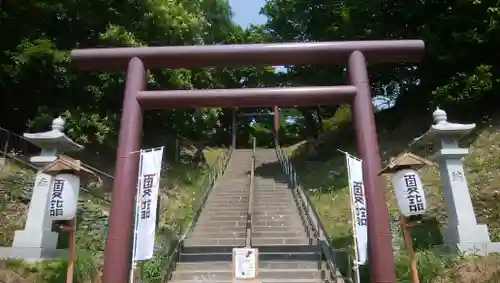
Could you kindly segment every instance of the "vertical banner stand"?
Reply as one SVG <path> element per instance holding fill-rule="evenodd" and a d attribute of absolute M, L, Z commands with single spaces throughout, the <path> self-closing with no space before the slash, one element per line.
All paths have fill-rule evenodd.
<path fill-rule="evenodd" d="M 132 254 L 132 262 L 131 266 L 129 282 L 134 283 L 135 281 L 135 272 L 137 267 L 137 263 L 135 259 L 136 255 L 135 256 L 137 241 L 137 236 L 138 232 L 137 230 L 138 222 L 139 216 L 138 218 L 138 213 L 140 209 L 139 204 L 140 195 L 140 191 L 142 175 L 142 154 L 143 150 L 138 151 L 140 152 L 136 152 L 134 153 L 139 153 L 140 157 L 139 158 L 139 169 L 140 171 L 138 175 L 138 179 L 136 187 L 137 189 L 136 198 L 135 203 L 136 201 L 136 204 L 134 212 L 134 226 Z"/>
<path fill-rule="evenodd" d="M 140 154 L 139 163 L 139 168 L 137 184 L 136 204 L 134 214 L 134 221 L 133 248 L 129 283 L 137 282 L 142 280 L 142 270 L 144 261 L 152 259 L 154 255 L 155 234 L 158 221 L 158 216 L 159 184 L 161 176 L 161 169 L 164 146 L 150 149 L 142 150 L 135 152 Z M 138 268 L 140 272 L 137 272 Z"/>
<path fill-rule="evenodd" d="M 363 237 L 363 234 L 359 235 L 358 232 L 358 227 L 357 223 L 358 219 L 357 210 L 359 208 L 355 208 L 355 202 L 356 194 L 353 190 L 351 183 L 353 179 L 353 173 L 350 166 L 349 159 L 353 159 L 362 162 L 360 159 L 352 155 L 347 152 L 338 149 L 336 150 L 344 154 L 346 158 L 346 164 L 348 177 L 349 197 L 351 204 L 351 217 L 353 237 L 354 249 L 354 258 L 353 262 L 352 270 L 354 274 L 354 283 L 360 283 L 360 272 L 359 267 L 364 264 L 366 260 L 366 256 L 362 256 L 363 260 L 360 262 L 360 245 L 364 249 L 366 249 L 366 246 L 361 245 L 358 242 L 358 238 L 359 236 Z M 362 199 L 364 200 L 363 204 L 366 202 L 364 189 L 362 189 Z M 362 186 L 364 186 L 363 180 L 361 180 Z M 360 175 L 358 173 L 354 175 Z"/>
<path fill-rule="evenodd" d="M 353 208 L 353 204 L 351 203 L 351 214 L 352 230 L 353 234 L 354 254 L 353 267 L 352 267 L 354 274 L 354 283 L 360 283 L 359 259 L 359 255 L 357 239 L 356 222 L 355 223 L 356 216 Z M 347 166 L 348 180 L 351 180 L 351 175 L 350 168 L 351 167 Z M 349 187 L 349 194 L 350 198 L 349 198 L 352 203 L 353 198 L 352 193 L 350 186 Z M 348 155 L 348 153 L 344 151 L 344 154 Z"/>

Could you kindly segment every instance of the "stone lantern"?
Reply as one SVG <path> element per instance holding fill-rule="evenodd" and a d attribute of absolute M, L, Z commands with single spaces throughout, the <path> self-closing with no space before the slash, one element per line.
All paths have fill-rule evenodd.
<path fill-rule="evenodd" d="M 476 218 L 467 183 L 461 158 L 469 154 L 468 148 L 461 148 L 458 143 L 459 139 L 468 134 L 477 126 L 474 124 L 463 124 L 448 122 L 446 112 L 438 108 L 433 113 L 434 123 L 427 132 L 420 137 L 415 139 L 413 144 L 430 145 L 434 145 L 434 154 L 431 159 L 439 164 L 441 184 L 444 192 L 445 206 L 448 218 L 448 225 L 444 228 L 443 235 L 445 244 L 466 253 L 482 254 L 500 251 L 500 246 L 496 243 L 491 243 L 487 226 L 483 224 L 478 224 Z"/>
<path fill-rule="evenodd" d="M 0 257 L 7 258 L 17 258 L 33 260 L 51 258 L 56 258 L 62 256 L 62 251 L 57 250 L 58 233 L 52 231 L 52 220 L 49 214 L 49 201 L 52 182 L 54 176 L 46 173 L 42 170 L 37 173 L 34 185 L 27 218 L 24 229 L 15 231 L 14 239 L 12 247 L 4 248 L 0 249 Z M 39 133 L 25 133 L 24 136 L 28 141 L 38 146 L 42 149 L 40 155 L 31 157 L 29 161 L 36 166 L 41 168 L 50 164 L 58 160 L 58 153 L 80 151 L 84 147 L 76 143 L 64 134 L 64 120 L 60 117 L 53 120 L 52 126 L 52 130 Z"/>

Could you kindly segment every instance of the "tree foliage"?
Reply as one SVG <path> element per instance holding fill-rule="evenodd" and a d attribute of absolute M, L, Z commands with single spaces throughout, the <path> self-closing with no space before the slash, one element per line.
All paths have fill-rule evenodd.
<path fill-rule="evenodd" d="M 0 14 L 0 28 L 6 32 L 0 46 L 4 52 L 0 56 L 0 90 L 2 94 L 0 117 L 1 124 L 16 132 L 23 132 L 27 125 L 36 130 L 47 126 L 55 115 L 63 114 L 69 121 L 69 134 L 82 143 L 115 143 L 121 108 L 124 79 L 124 72 L 108 73 L 91 73 L 79 72 L 72 69 L 68 55 L 72 48 L 122 46 L 142 46 L 245 43 L 261 42 L 265 40 L 264 30 L 257 27 L 244 29 L 233 23 L 231 9 L 226 0 L 190 1 L 186 0 L 108 1 L 51 1 L 42 0 L 25 2 L 3 1 Z M 152 142 L 165 136 L 179 135 L 194 140 L 209 140 L 216 143 L 229 142 L 232 113 L 226 109 L 183 109 L 157 112 L 148 112 L 145 118 L 145 142 Z M 274 73 L 270 68 L 249 67 L 242 69 L 227 69 L 223 68 L 164 70 L 149 72 L 149 87 L 153 89 L 234 88 L 264 85 L 264 80 L 270 81 Z"/>
<path fill-rule="evenodd" d="M 350 0 L 340 1 L 270 0 L 261 11 L 268 17 L 267 30 L 279 41 L 373 40 L 386 39 L 423 39 L 427 45 L 424 61 L 416 66 L 406 64 L 395 64 L 376 67 L 371 70 L 371 80 L 374 95 L 381 95 L 396 99 L 396 105 L 405 112 L 410 111 L 422 111 L 431 106 L 439 104 L 462 110 L 485 107 L 492 102 L 494 90 L 498 88 L 498 67 L 495 50 L 498 42 L 500 7 L 498 1 L 469 0 L 447 1 L 394 1 L 384 0 L 368 1 Z M 318 83 L 335 83 L 339 80 L 345 80 L 342 76 L 342 71 L 310 66 L 290 66 L 290 75 L 297 81 L 317 80 Z"/>
<path fill-rule="evenodd" d="M 4 40 L 0 41 L 0 85 L 1 99 L 0 124 L 16 132 L 24 132 L 27 125 L 35 130 L 45 127 L 54 116 L 61 114 L 67 117 L 71 136 L 81 142 L 89 144 L 115 144 L 120 114 L 124 81 L 124 72 L 109 72 L 91 73 L 75 71 L 71 66 L 68 53 L 72 48 L 123 46 L 142 46 L 246 43 L 419 38 L 426 42 L 426 56 L 419 65 L 391 64 L 371 67 L 370 73 L 374 96 L 382 96 L 395 103 L 399 113 L 420 112 L 438 104 L 466 113 L 495 104 L 499 69 L 495 51 L 498 38 L 500 7 L 496 1 L 483 0 L 431 1 L 378 1 L 269 0 L 261 11 L 268 19 L 266 24 L 243 28 L 232 22 L 232 12 L 227 0 L 145 0 L 108 1 L 56 0 L 19 1 L 3 0 L 0 6 L 0 29 L 4 31 Z M 191 89 L 344 84 L 346 79 L 344 66 L 297 66 L 287 66 L 287 73 L 275 73 L 273 68 L 252 66 L 236 69 L 223 68 L 159 70 L 149 72 L 149 89 Z M 175 135 L 214 144 L 228 143 L 230 139 L 232 114 L 231 109 L 182 109 L 148 112 L 145 118 L 144 140 L 148 143 Z M 339 106 L 319 106 L 282 110 L 281 126 L 285 136 L 294 139 L 315 136 L 323 130 L 324 121 L 334 116 Z M 263 131 L 260 135 L 272 129 L 272 118 L 259 116 L 256 127 L 250 127 L 251 117 L 239 118 L 238 129 L 239 140 L 246 142 L 252 131 Z M 243 112 L 270 111 L 263 109 L 239 109 Z"/>

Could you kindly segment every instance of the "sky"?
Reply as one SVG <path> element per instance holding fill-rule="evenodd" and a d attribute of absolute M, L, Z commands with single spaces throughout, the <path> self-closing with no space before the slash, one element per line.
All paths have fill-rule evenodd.
<path fill-rule="evenodd" d="M 229 0 L 229 3 L 231 6 L 233 14 L 233 19 L 235 22 L 243 27 L 248 27 L 252 24 L 264 24 L 266 21 L 266 17 L 259 14 L 261 9 L 265 4 L 267 0 Z M 278 72 L 286 72 L 286 69 L 282 66 L 275 66 L 275 70 Z"/>
<path fill-rule="evenodd" d="M 266 0 L 229 0 L 234 16 L 233 15 L 233 20 L 240 25 L 247 28 L 250 24 L 263 24 L 266 20 L 265 16 L 259 14 L 260 10 L 265 4 Z"/>

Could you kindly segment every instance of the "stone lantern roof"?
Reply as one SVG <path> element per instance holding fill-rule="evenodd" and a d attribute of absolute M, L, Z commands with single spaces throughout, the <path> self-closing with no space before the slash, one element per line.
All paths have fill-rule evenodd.
<path fill-rule="evenodd" d="M 476 126 L 475 124 L 464 124 L 448 122 L 447 113 L 443 110 L 437 107 L 433 114 L 434 123 L 426 133 L 419 137 L 414 140 L 411 145 L 418 144 L 427 144 L 435 142 L 439 138 L 443 139 L 450 138 L 459 138 L 464 136 L 470 133 Z"/>
<path fill-rule="evenodd" d="M 55 149 L 62 152 L 73 152 L 82 150 L 84 148 L 82 145 L 78 144 L 68 137 L 63 133 L 65 123 L 61 117 L 55 118 L 52 123 L 52 130 L 44 132 L 38 133 L 24 133 L 23 136 L 30 142 L 34 144 L 43 149 Z"/>

